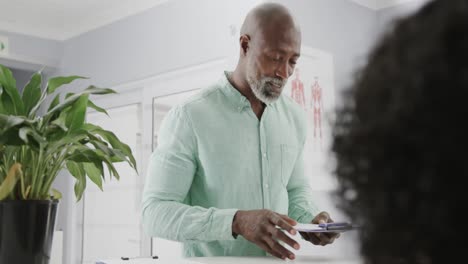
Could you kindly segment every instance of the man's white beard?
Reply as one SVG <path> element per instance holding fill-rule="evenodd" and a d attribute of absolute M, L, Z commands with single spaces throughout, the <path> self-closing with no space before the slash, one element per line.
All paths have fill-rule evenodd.
<path fill-rule="evenodd" d="M 282 93 L 276 94 L 274 91 L 273 84 L 281 87 L 281 92 L 284 87 L 287 81 L 283 81 L 276 78 L 268 77 L 263 77 L 258 80 L 255 76 L 255 71 L 251 65 L 247 68 L 247 81 L 250 86 L 252 91 L 257 98 L 262 102 L 266 104 L 272 103 L 276 101 Z"/>

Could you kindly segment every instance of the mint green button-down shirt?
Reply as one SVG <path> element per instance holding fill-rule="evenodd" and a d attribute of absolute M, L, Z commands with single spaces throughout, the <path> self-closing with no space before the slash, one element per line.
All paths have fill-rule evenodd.
<path fill-rule="evenodd" d="M 306 137 L 305 112 L 287 96 L 281 96 L 275 103 L 268 104 L 260 120 L 255 115 L 247 99 L 236 90 L 228 81 L 225 73 L 221 80 L 181 105 L 174 107 L 165 117 L 158 135 L 158 145 L 151 158 L 143 195 L 142 214 L 144 228 L 149 235 L 184 242 L 184 256 L 266 256 L 264 251 L 241 236 L 235 239 L 232 235 L 232 221 L 237 210 L 269 209 L 282 214 L 286 214 L 301 223 L 310 223 L 317 211 L 311 201 L 308 181 L 304 174 L 302 152 Z"/>

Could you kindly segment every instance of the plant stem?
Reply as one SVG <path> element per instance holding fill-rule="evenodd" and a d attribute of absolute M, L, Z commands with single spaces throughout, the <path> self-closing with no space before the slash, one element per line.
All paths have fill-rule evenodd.
<path fill-rule="evenodd" d="M 61 152 L 56 158 L 54 162 L 55 166 L 51 166 L 52 169 L 48 171 L 47 172 L 48 179 L 46 181 L 45 180 L 40 193 L 44 194 L 48 194 L 49 191 L 53 182 L 57 175 L 59 171 L 63 166 L 64 161 L 68 150 L 68 147 L 64 147 Z M 47 164 L 51 161 L 48 159 L 52 159 L 55 157 L 49 156 L 51 157 L 46 158 L 45 163 Z"/>
<path fill-rule="evenodd" d="M 45 195 L 49 193 L 48 192 L 53 182 L 53 181 L 58 173 L 62 164 L 62 160 L 56 160 L 55 164 L 57 165 L 51 167 L 53 168 L 47 172 L 47 180 L 45 180 L 41 190 L 41 193 Z"/>
<path fill-rule="evenodd" d="M 43 148 L 42 144 L 40 144 L 39 151 L 39 155 L 37 159 L 37 163 L 35 167 L 35 171 L 33 175 L 32 176 L 32 185 L 31 198 L 34 199 L 38 197 L 36 196 L 39 196 L 40 187 L 40 182 L 36 183 L 37 178 L 42 176 L 40 173 L 42 166 L 46 166 L 46 164 L 41 164 L 43 163 L 42 159 L 43 153 Z"/>

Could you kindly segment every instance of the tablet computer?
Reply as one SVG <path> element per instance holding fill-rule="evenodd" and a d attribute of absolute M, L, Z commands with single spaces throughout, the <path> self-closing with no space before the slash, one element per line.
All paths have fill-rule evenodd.
<path fill-rule="evenodd" d="M 315 232 L 313 233 L 322 232 L 331 232 L 338 233 L 356 229 L 357 227 L 347 222 L 334 222 L 334 223 L 312 224 L 306 224 L 298 223 L 297 225 L 293 226 L 297 231 L 304 232 Z"/>

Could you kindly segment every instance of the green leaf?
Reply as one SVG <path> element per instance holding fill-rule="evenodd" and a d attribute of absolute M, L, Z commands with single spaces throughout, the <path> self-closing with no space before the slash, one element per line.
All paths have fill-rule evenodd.
<path fill-rule="evenodd" d="M 126 155 L 121 151 L 117 149 L 113 149 L 109 146 L 107 142 L 102 140 L 101 138 L 96 136 L 91 133 L 87 132 L 90 139 L 89 143 L 91 143 L 95 148 L 95 149 L 100 151 L 98 154 L 102 153 L 108 157 L 109 157 L 111 162 L 114 163 L 121 162 L 125 162 L 130 163 Z"/>
<path fill-rule="evenodd" d="M 46 94 L 44 91 L 41 96 L 39 100 L 32 108 L 29 112 L 29 117 L 32 118 L 34 117 L 36 113 L 42 105 L 46 98 Z"/>
<path fill-rule="evenodd" d="M 88 162 L 94 162 L 102 160 L 100 156 L 96 153 L 96 151 L 84 145 L 80 146 L 76 146 L 73 151 L 69 158 L 71 160 L 79 163 Z"/>
<path fill-rule="evenodd" d="M 92 85 L 90 86 L 83 91 L 92 94 L 100 95 L 109 94 L 113 94 L 117 93 L 113 90 L 109 88 L 99 88 L 95 86 Z"/>
<path fill-rule="evenodd" d="M 118 181 L 120 178 L 120 176 L 118 172 L 115 168 L 113 163 L 109 157 L 105 156 L 103 159 L 109 171 L 110 176 L 112 177 L 112 176 L 116 178 Z"/>
<path fill-rule="evenodd" d="M 68 133 L 70 133 L 79 129 L 83 126 L 85 120 L 87 104 L 88 104 L 88 95 L 84 94 L 86 95 L 81 95 L 77 101 L 73 104 L 71 109 L 66 118 L 66 122 L 65 123 L 68 128 Z"/>
<path fill-rule="evenodd" d="M 107 166 L 111 177 L 113 176 L 119 180 L 120 176 L 118 172 L 113 165 L 113 163 L 111 159 L 103 152 L 99 150 L 94 150 L 89 148 L 85 146 L 81 146 L 76 148 L 69 158 L 70 160 L 81 163 L 84 162 L 92 162 L 97 165 L 97 162 L 102 162 L 106 163 Z"/>
<path fill-rule="evenodd" d="M 106 110 L 96 105 L 90 100 L 88 102 L 88 107 L 93 109 L 99 112 L 106 114 L 108 117 L 109 115 Z"/>
<path fill-rule="evenodd" d="M 75 194 L 77 201 L 81 200 L 84 191 L 86 187 L 86 173 L 82 165 L 72 161 L 66 161 L 66 166 L 68 170 L 76 180 L 75 187 L 74 185 Z"/>
<path fill-rule="evenodd" d="M 67 126 L 66 125 L 66 120 L 68 113 L 66 111 L 62 111 L 59 116 L 58 118 L 51 122 L 51 124 L 56 125 L 56 126 L 61 128 L 63 131 L 67 132 L 68 130 Z"/>
<path fill-rule="evenodd" d="M 48 112 L 49 111 L 55 107 L 60 103 L 60 94 L 57 94 L 54 98 L 50 104 L 48 108 Z"/>
<path fill-rule="evenodd" d="M 0 84 L 6 88 L 9 89 L 15 88 L 16 90 L 16 82 L 10 69 L 9 69 L 3 65 L 0 64 Z"/>
<path fill-rule="evenodd" d="M 30 116 L 30 111 L 39 101 L 41 97 L 41 89 L 42 77 L 40 73 L 35 73 L 30 80 L 23 90 L 22 99 L 24 104 L 25 110 L 25 114 L 26 116 Z"/>
<path fill-rule="evenodd" d="M 11 70 L 0 64 L 0 85 L 2 85 L 4 92 L 0 97 L 1 104 L 3 104 L 3 108 L 7 111 L 7 113 L 18 115 L 24 115 L 24 105 L 17 88 L 16 87 L 16 81 L 13 76 Z"/>
<path fill-rule="evenodd" d="M 109 157 L 103 152 L 99 150 L 89 148 L 86 146 L 76 146 L 72 154 L 70 155 L 69 160 L 79 163 L 83 163 L 88 162 L 96 164 L 105 162 L 107 166 L 111 177 L 113 176 L 118 179 L 120 177 L 118 172 L 113 165 L 113 163 Z"/>
<path fill-rule="evenodd" d="M 17 116 L 8 115 L 0 114 L 0 136 L 1 136 L 5 133 L 11 128 L 24 123 L 25 122 L 25 118 Z"/>
<path fill-rule="evenodd" d="M 28 136 L 32 136 L 36 142 L 37 144 L 44 143 L 47 141 L 40 135 L 39 135 L 37 131 L 29 127 L 21 127 L 19 130 L 19 136 L 26 144 L 30 144 L 29 141 Z"/>
<path fill-rule="evenodd" d="M 79 141 L 84 139 L 87 138 L 87 134 L 73 134 L 62 137 L 61 137 L 55 141 L 50 141 L 46 153 L 46 155 L 52 155 L 57 152 L 61 149 L 68 145 L 72 144 L 77 145 L 70 148 L 69 151 L 75 153 L 73 154 L 79 153 L 79 150 L 84 149 L 82 148 L 87 149 L 87 147 L 80 144 Z"/>
<path fill-rule="evenodd" d="M 75 94 L 67 94 L 66 99 L 60 104 L 54 107 L 50 110 L 47 112 L 46 116 L 57 111 L 60 111 L 67 107 L 71 105 L 76 101 L 83 95 L 92 94 L 100 94 L 98 95 L 105 94 L 114 93 L 116 92 L 112 90 L 107 88 L 99 88 L 92 86 L 90 86 L 81 93 Z"/>
<path fill-rule="evenodd" d="M 52 188 L 51 191 L 52 192 L 51 195 L 54 200 L 58 200 L 62 198 L 62 193 L 56 189 Z"/>
<path fill-rule="evenodd" d="M 102 169 L 102 165 L 100 170 L 94 163 L 90 163 L 86 162 L 87 163 L 83 163 L 83 167 L 89 179 L 93 182 L 99 187 L 102 192 L 103 190 L 102 183 L 102 179 L 101 175 L 103 174 Z"/>
<path fill-rule="evenodd" d="M 6 94 L 1 98 L 0 99 L 2 107 L 2 112 L 6 114 L 13 115 L 19 115 L 17 111 L 17 108 L 11 98 Z"/>
<path fill-rule="evenodd" d="M 77 79 L 87 79 L 86 77 L 78 76 L 68 76 L 64 77 L 60 76 L 61 77 L 56 77 L 49 79 L 47 87 L 47 94 L 51 94 L 52 93 L 58 88 L 63 85 L 68 84 L 72 82 Z"/>
<path fill-rule="evenodd" d="M 9 170 L 9 171 L 5 179 L 0 186 L 0 201 L 6 198 L 13 190 L 17 182 L 17 181 L 21 176 L 22 175 L 21 164 L 17 163 L 15 163 Z"/>
<path fill-rule="evenodd" d="M 15 116 L 9 115 L 11 116 L 0 114 L 0 144 L 17 145 L 24 145 L 24 141 L 19 137 L 19 129 L 23 127 L 33 127 L 37 125 L 38 120 L 31 120 L 25 117 L 21 116 Z"/>
<path fill-rule="evenodd" d="M 97 134 L 102 137 L 108 142 L 109 142 L 114 149 L 117 149 L 123 152 L 130 160 L 130 164 L 136 171 L 136 161 L 131 151 L 130 147 L 126 144 L 120 141 L 117 136 L 113 133 L 109 131 L 107 131 L 98 126 L 91 124 L 87 123 L 83 125 L 83 129 L 87 130 L 94 134 Z"/>
<path fill-rule="evenodd" d="M 8 114 L 7 110 L 6 110 L 2 101 L 3 88 L 1 84 L 0 85 L 0 114 Z"/>
<path fill-rule="evenodd" d="M 18 128 L 12 128 L 0 136 L 0 144 L 7 144 L 10 146 L 16 146 L 23 145 L 25 144 L 23 140 L 19 137 L 18 132 Z"/>
<path fill-rule="evenodd" d="M 69 106 L 73 105 L 81 96 L 83 94 L 75 94 L 67 98 L 62 102 L 56 106 L 54 107 L 45 114 L 45 116 L 49 116 L 49 115 L 59 111 L 61 111 Z"/>
<path fill-rule="evenodd" d="M 93 139 L 89 142 L 96 147 L 95 148 L 101 151 L 107 156 L 108 156 L 113 163 L 121 162 L 125 162 L 130 163 L 126 155 L 121 151 L 117 149 L 113 149 L 109 147 L 106 143 L 107 142 L 102 141 L 99 139 Z M 91 135 L 90 135 L 90 137 L 95 137 Z"/>

